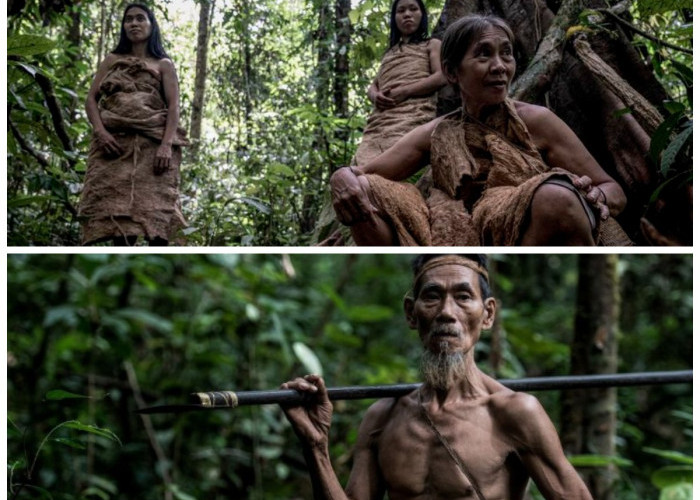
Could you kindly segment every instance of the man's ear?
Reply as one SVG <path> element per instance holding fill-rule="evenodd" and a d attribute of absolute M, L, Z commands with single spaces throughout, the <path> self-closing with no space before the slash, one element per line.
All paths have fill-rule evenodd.
<path fill-rule="evenodd" d="M 496 300 L 492 297 L 485 299 L 484 302 L 484 314 L 483 329 L 490 329 L 493 325 L 495 320 L 497 307 Z"/>
<path fill-rule="evenodd" d="M 404 299 L 404 311 L 406 319 L 410 329 L 417 329 L 417 324 L 414 313 L 415 301 L 412 297 L 406 296 Z"/>

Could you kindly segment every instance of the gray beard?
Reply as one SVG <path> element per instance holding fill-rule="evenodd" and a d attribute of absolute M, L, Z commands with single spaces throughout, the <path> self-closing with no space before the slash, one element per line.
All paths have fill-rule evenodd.
<path fill-rule="evenodd" d="M 466 379 L 467 373 L 464 353 L 458 352 L 448 353 L 449 345 L 447 341 L 440 342 L 440 350 L 438 354 L 428 350 L 424 350 L 421 359 L 421 363 L 420 367 L 424 382 L 436 389 L 441 390 L 448 390 L 453 386 L 456 381 Z"/>

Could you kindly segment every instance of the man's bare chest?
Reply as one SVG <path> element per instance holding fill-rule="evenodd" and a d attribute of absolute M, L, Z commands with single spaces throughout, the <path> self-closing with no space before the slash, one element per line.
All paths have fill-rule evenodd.
<path fill-rule="evenodd" d="M 418 410 L 400 412 L 394 415 L 382 432 L 377 444 L 377 458 L 389 491 L 395 498 L 476 498 L 471 482 L 459 468 L 465 467 L 483 492 L 507 493 L 512 473 L 513 449 L 507 442 L 497 424 L 483 408 L 456 414 L 437 415 L 432 417 L 435 426 L 463 465 L 459 465 Z"/>

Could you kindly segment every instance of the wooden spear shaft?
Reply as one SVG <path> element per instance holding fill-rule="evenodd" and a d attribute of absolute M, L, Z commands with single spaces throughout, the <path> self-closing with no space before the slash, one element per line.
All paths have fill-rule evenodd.
<path fill-rule="evenodd" d="M 569 376 L 545 377 L 499 380 L 501 384 L 515 391 L 559 390 L 670 384 L 681 383 L 692 383 L 692 370 L 681 371 Z M 175 413 L 190 411 L 202 411 L 220 409 L 230 409 L 238 406 L 268 404 L 295 405 L 303 404 L 314 397 L 292 390 L 267 390 L 263 391 L 220 391 L 192 393 L 190 404 L 155 406 L 136 410 L 142 414 Z M 401 397 L 419 388 L 421 383 L 388 385 L 333 387 L 327 389 L 330 400 L 374 399 L 390 397 Z"/>

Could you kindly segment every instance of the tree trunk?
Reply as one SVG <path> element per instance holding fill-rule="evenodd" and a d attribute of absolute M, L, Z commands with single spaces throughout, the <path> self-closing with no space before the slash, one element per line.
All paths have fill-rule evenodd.
<path fill-rule="evenodd" d="M 253 109 L 253 102 L 251 92 L 253 73 L 252 57 L 249 38 L 248 36 L 242 36 L 242 46 L 244 66 L 244 87 L 245 137 L 245 148 L 249 144 L 253 143 L 251 120 Z M 245 20 L 244 24 L 245 28 L 244 32 L 247 33 L 250 20 L 250 14 L 248 0 L 243 0 L 241 12 Z"/>
<path fill-rule="evenodd" d="M 193 143 L 192 153 L 196 154 L 198 150 L 201 136 L 201 127 L 204 103 L 207 68 L 208 47 L 210 27 L 210 20 L 214 5 L 214 0 L 201 0 L 198 30 L 196 58 L 196 64 L 195 85 L 191 111 L 191 118 L 189 135 Z"/>
<path fill-rule="evenodd" d="M 518 65 L 511 89 L 512 98 L 547 106 L 568 124 L 603 168 L 622 185 L 628 199 L 627 208 L 617 219 L 635 242 L 649 244 L 641 230 L 642 217 L 649 217 L 667 240 L 682 244 L 692 244 L 692 190 L 682 184 L 676 189 L 668 189 L 660 201 L 650 207 L 649 198 L 663 181 L 648 156 L 651 135 L 644 118 L 624 111 L 629 107 L 619 89 L 607 85 L 594 68 L 585 65 L 571 42 L 570 29 L 580 24 L 580 15 L 587 9 L 600 11 L 594 23 L 606 29 L 586 30 L 586 35 L 592 49 L 620 79 L 628 84 L 663 115 L 663 102 L 669 98 L 648 64 L 643 60 L 641 52 L 633 43 L 631 29 L 615 19 L 625 18 L 625 12 L 609 15 L 607 2 L 603 0 L 565 0 L 558 2 L 539 0 L 524 0 L 520 2 L 508 2 L 504 0 L 447 0 L 433 34 L 439 38 L 450 23 L 462 16 L 473 13 L 490 13 L 504 18 L 512 28 L 516 38 L 515 52 Z M 459 97 L 450 89 L 442 89 L 438 112 L 444 113 L 459 106 Z"/>
<path fill-rule="evenodd" d="M 322 156 L 314 153 L 321 150 L 326 153 L 323 157 L 329 159 L 330 165 L 329 142 L 322 125 L 323 119 L 330 115 L 330 104 L 333 73 L 333 60 L 331 48 L 334 40 L 334 19 L 330 4 L 324 0 L 314 0 L 314 7 L 318 13 L 318 27 L 314 34 L 316 57 L 316 69 L 314 75 L 316 112 L 320 119 L 314 131 L 313 151 L 310 155 L 309 167 L 304 180 L 304 194 L 300 227 L 301 233 L 308 233 L 314 228 L 318 211 L 318 193 L 321 192 L 324 168 Z"/>
<path fill-rule="evenodd" d="M 349 67 L 349 53 L 351 33 L 351 27 L 349 17 L 349 13 L 351 9 L 351 4 L 350 0 L 336 0 L 335 15 L 336 40 L 335 55 L 334 88 L 334 98 L 335 116 L 344 119 L 348 118 L 348 89 Z M 349 136 L 349 129 L 346 127 L 336 129 L 336 138 L 347 144 Z"/>
<path fill-rule="evenodd" d="M 619 311 L 619 285 L 616 268 L 619 258 L 615 255 L 581 255 L 579 259 L 579 278 L 574 337 L 571 349 L 571 375 L 616 373 L 617 369 L 617 348 L 616 329 Z M 615 388 L 562 391 L 561 434 L 562 443 L 567 454 L 593 454 L 615 457 L 616 413 L 617 400 Z M 593 497 L 598 500 L 609 500 L 613 498 L 613 486 L 618 476 L 615 466 L 609 465 L 585 473 L 585 478 Z"/>

